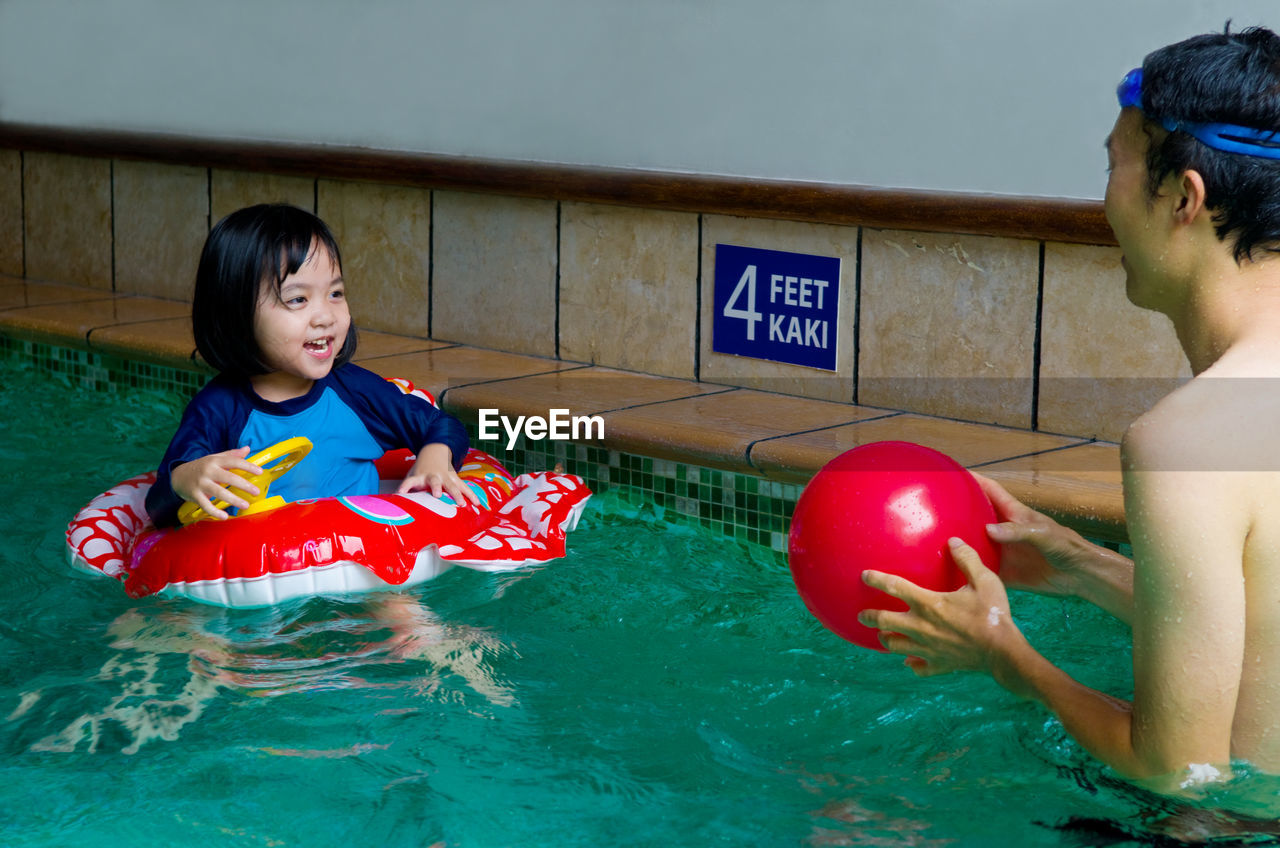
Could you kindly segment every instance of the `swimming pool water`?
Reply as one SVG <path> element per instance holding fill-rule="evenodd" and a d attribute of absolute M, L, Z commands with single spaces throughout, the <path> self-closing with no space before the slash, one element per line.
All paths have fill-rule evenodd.
<path fill-rule="evenodd" d="M 8 361 L 0 388 L 0 582 L 0 741 L 0 831 L 6 846 L 335 846 L 1068 845 L 1097 844 L 1096 820 L 1138 834 L 1170 809 L 1119 782 L 1079 749 L 1044 711 L 971 674 L 918 681 L 895 659 L 852 647 L 826 632 L 803 610 L 781 556 L 730 542 L 656 510 L 633 491 L 599 493 L 589 506 L 563 560 L 526 572 L 490 576 L 458 568 L 411 592 L 297 602 L 266 610 L 228 611 L 183 601 L 127 598 L 117 583 L 70 570 L 63 553 L 64 524 L 92 495 L 156 462 L 176 422 L 183 399 L 156 392 L 82 393 L 65 381 Z M 1092 685 L 1124 695 L 1129 675 L 1128 630 L 1087 605 L 1017 595 L 1014 614 L 1049 657 Z"/>

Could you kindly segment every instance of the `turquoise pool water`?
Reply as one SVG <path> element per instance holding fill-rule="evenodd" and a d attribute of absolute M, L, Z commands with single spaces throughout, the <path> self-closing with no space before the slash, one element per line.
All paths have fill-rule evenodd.
<path fill-rule="evenodd" d="M 1125 832 L 1141 838 L 1177 810 L 1117 781 L 1080 750 L 1047 714 L 974 675 L 918 681 L 895 659 L 854 648 L 827 633 L 802 609 L 781 556 L 735 543 L 657 511 L 636 493 L 612 490 L 592 501 L 563 561 L 523 573 L 488 575 L 456 569 L 415 591 L 347 599 L 315 599 L 268 610 L 226 611 L 179 601 L 128 599 L 116 583 L 71 571 L 63 555 L 64 522 L 91 496 L 156 461 L 176 421 L 182 398 L 155 392 L 88 394 L 10 361 L 0 391 L 1 504 L 0 592 L 0 831 L 5 846 L 209 846 L 992 845 L 1126 844 Z M 1086 605 L 1019 596 L 1014 612 L 1050 657 L 1092 684 L 1123 695 L 1129 675 L 1128 631 Z"/>

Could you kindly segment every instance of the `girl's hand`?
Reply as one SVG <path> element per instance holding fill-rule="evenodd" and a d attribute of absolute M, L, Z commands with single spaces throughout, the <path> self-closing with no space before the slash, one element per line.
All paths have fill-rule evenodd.
<path fill-rule="evenodd" d="M 223 521 L 230 516 L 227 512 L 213 505 L 213 500 L 223 500 L 237 509 L 247 508 L 250 502 L 235 493 L 236 490 L 255 496 L 261 494 L 257 487 L 232 471 L 241 470 L 253 475 L 262 474 L 262 468 L 245 461 L 251 448 L 244 446 L 239 448 L 205 456 L 176 466 L 171 473 L 171 482 L 174 492 L 185 501 L 195 501 L 206 514 Z"/>
<path fill-rule="evenodd" d="M 442 443 L 433 443 L 424 447 L 419 453 L 414 465 L 397 490 L 398 495 L 416 491 L 430 491 L 433 496 L 440 497 L 442 493 L 448 493 L 456 503 L 462 504 L 468 501 L 478 506 L 482 505 L 479 496 L 461 479 L 453 468 L 450 448 Z"/>
<path fill-rule="evenodd" d="M 882 572 L 865 571 L 863 582 L 909 604 L 909 611 L 866 610 L 859 615 L 859 622 L 880 630 L 880 641 L 889 652 L 907 655 L 906 663 L 918 676 L 928 676 L 962 670 L 977 670 L 995 674 L 1005 657 L 1017 646 L 1025 641 L 1010 616 L 1007 594 L 1001 579 L 983 564 L 976 552 L 956 537 L 949 540 L 951 555 L 968 580 L 968 585 L 954 592 L 936 592 L 922 588 L 904 578 Z"/>
<path fill-rule="evenodd" d="M 1000 523 L 987 526 L 988 537 L 998 544 L 1000 552 L 1000 577 L 1007 586 L 1050 595 L 1077 595 L 1074 581 L 1086 562 L 1097 557 L 1095 547 L 1076 532 L 1021 503 L 995 481 L 974 473 L 975 478 L 994 507 Z"/>

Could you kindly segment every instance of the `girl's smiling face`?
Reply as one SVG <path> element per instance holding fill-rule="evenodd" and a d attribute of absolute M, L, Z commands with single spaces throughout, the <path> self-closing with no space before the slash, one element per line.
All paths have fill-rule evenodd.
<path fill-rule="evenodd" d="M 264 399 L 277 402 L 304 395 L 316 381 L 331 372 L 334 360 L 346 340 L 351 324 L 341 271 L 327 249 L 313 241 L 306 260 L 296 273 L 288 275 L 281 284 L 278 296 L 270 280 L 264 280 L 254 318 L 254 335 L 263 360 L 272 370 L 268 373 L 250 378 L 253 388 Z"/>

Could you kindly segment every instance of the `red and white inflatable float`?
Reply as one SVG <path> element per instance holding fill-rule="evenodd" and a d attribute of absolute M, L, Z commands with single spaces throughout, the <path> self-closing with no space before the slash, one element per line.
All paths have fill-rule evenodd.
<path fill-rule="evenodd" d="M 265 494 L 248 511 L 224 521 L 200 520 L 182 528 L 156 529 L 145 511 L 145 497 L 155 477 L 154 471 L 126 480 L 93 499 L 70 523 L 66 532 L 69 559 L 75 567 L 121 580 L 129 596 L 173 595 L 227 607 L 263 607 L 301 596 L 375 591 L 413 585 L 434 578 L 456 564 L 483 571 L 506 571 L 564 556 L 566 533 L 573 530 L 591 493 L 579 477 L 551 471 L 513 477 L 496 460 L 475 448 L 469 451 L 459 474 L 480 497 L 483 507 L 421 492 L 324 498 L 284 504 L 266 497 L 267 486 L 310 449 L 305 439 L 293 439 L 249 458 L 266 472 L 253 480 Z M 410 451 L 390 452 L 378 463 L 379 475 L 391 491 L 412 465 Z"/>

